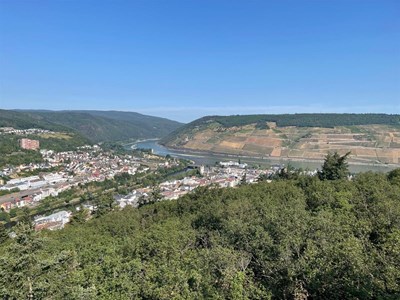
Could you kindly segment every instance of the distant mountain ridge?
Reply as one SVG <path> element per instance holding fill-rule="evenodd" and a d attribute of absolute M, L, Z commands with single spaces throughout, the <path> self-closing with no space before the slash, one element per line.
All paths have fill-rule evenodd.
<path fill-rule="evenodd" d="M 212 122 L 216 122 L 223 126 L 227 127 L 270 122 L 275 122 L 277 126 L 318 127 L 330 128 L 336 126 L 366 125 L 375 124 L 400 125 L 400 115 L 396 114 L 380 114 L 368 113 L 364 114 L 346 113 L 303 113 L 299 114 L 267 114 L 241 115 L 219 116 L 220 115 L 205 116 L 195 120 L 187 124 L 182 129 Z"/>
<path fill-rule="evenodd" d="M 17 128 L 22 128 L 37 127 L 49 129 L 69 129 L 79 133 L 93 142 L 112 141 L 117 141 L 131 139 L 160 138 L 168 134 L 182 125 L 182 123 L 162 118 L 144 115 L 134 112 L 83 110 L 50 111 L 46 110 L 0 110 L 0 126 L 11 126 Z"/>
<path fill-rule="evenodd" d="M 245 115 L 217 116 L 219 115 L 209 116 L 205 116 L 195 120 L 183 126 L 172 132 L 161 141 L 166 144 L 172 140 L 175 137 L 186 132 L 189 132 L 194 129 L 198 129 L 207 126 L 211 123 L 217 124 L 222 127 L 228 128 L 226 127 L 243 126 L 253 124 L 260 126 L 264 126 L 268 122 L 274 122 L 279 127 L 289 126 L 304 127 L 315 127 L 332 128 L 336 126 L 345 126 L 368 125 L 374 124 L 389 125 L 400 125 L 400 115 L 396 114 L 374 114 L 372 113 L 364 114 L 331 113 L 303 113 L 301 114 L 267 114 Z"/>
<path fill-rule="evenodd" d="M 59 124 L 56 124 L 45 119 L 38 115 L 36 115 L 19 111 L 10 110 L 6 110 L 0 109 L 0 127 L 11 127 L 19 129 L 38 128 L 46 129 L 56 131 L 73 131 L 72 129 Z"/>

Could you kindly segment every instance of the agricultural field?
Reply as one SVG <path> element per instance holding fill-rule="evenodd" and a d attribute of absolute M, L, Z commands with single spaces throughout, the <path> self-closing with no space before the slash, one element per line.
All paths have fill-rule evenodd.
<path fill-rule="evenodd" d="M 387 163 L 396 164 L 400 163 L 400 126 L 384 125 L 363 125 L 339 126 L 330 128 L 316 127 L 277 126 L 274 122 L 268 122 L 264 128 L 260 128 L 259 124 L 247 124 L 243 126 L 224 127 L 212 126 L 195 130 L 180 136 L 179 140 L 168 143 L 168 146 L 177 147 L 185 149 L 260 157 L 273 157 L 322 160 L 328 152 L 338 151 L 341 155 L 351 151 L 349 162 L 370 163 Z"/>
<path fill-rule="evenodd" d="M 57 139 L 63 139 L 67 140 L 72 138 L 72 135 L 67 133 L 59 132 L 50 132 L 48 133 L 43 133 L 39 134 L 39 137 L 46 139 L 54 138 Z"/>

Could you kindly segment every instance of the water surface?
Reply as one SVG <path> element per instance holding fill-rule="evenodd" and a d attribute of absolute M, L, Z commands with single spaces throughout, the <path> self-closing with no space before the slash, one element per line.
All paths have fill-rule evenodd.
<path fill-rule="evenodd" d="M 157 140 L 146 140 L 126 145 L 126 147 L 130 149 L 134 148 L 153 149 L 154 154 L 164 156 L 169 155 L 173 157 L 187 159 L 192 161 L 196 164 L 209 165 L 213 165 L 217 162 L 231 160 L 249 164 L 251 166 L 259 166 L 268 167 L 274 165 L 287 165 L 289 164 L 296 168 L 308 169 L 313 170 L 321 168 L 322 162 L 306 160 L 295 160 L 288 158 L 279 158 L 275 159 L 267 158 L 245 157 L 236 155 L 205 153 L 188 150 L 181 150 L 171 149 L 159 144 Z M 380 164 L 376 163 L 377 164 L 361 165 L 350 164 L 349 167 L 350 171 L 355 173 L 368 171 L 387 172 L 395 168 L 400 166 Z"/>

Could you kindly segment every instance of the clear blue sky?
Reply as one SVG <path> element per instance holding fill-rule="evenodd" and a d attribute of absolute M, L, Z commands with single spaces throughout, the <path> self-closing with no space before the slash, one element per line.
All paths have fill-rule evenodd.
<path fill-rule="evenodd" d="M 400 113 L 400 1 L 368 0 L 273 1 L 231 0 L 180 0 L 102 1 L 98 0 L 40 1 L 0 0 L 0 108 L 125 110 L 166 117 L 182 121 L 189 121 L 203 115 L 224 114 L 317 112 L 375 112 Z"/>

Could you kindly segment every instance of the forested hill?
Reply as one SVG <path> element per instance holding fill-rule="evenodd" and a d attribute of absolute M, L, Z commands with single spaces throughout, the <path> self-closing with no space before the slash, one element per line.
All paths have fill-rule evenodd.
<path fill-rule="evenodd" d="M 352 114 L 320 113 L 322 114 L 312 113 L 309 114 L 305 113 L 303 114 L 276 114 L 242 115 L 220 116 L 206 116 L 196 120 L 181 127 L 169 136 L 172 137 L 177 134 L 197 128 L 206 126 L 211 123 L 218 124 L 221 126 L 226 127 L 243 126 L 251 124 L 257 124 L 264 127 L 266 122 L 275 122 L 278 127 L 290 126 L 303 127 L 313 127 L 332 128 L 336 126 L 343 126 L 366 125 L 376 124 L 387 125 L 400 125 L 400 115 L 396 114 Z"/>
<path fill-rule="evenodd" d="M 73 131 L 72 129 L 56 123 L 50 121 L 38 115 L 28 113 L 24 113 L 19 111 L 7 110 L 0 109 L 0 127 L 12 127 L 18 129 L 22 129 L 37 128 L 50 130 L 55 131 Z"/>
<path fill-rule="evenodd" d="M 62 231 L 33 233 L 24 223 L 14 228 L 18 238 L 8 239 L 3 235 L 3 241 L 0 245 L 0 299 L 7 299 L 34 299 L 273 299 L 400 299 L 400 171 L 396 170 L 389 174 L 371 173 L 358 174 L 354 180 L 320 180 L 316 177 L 300 177 L 296 179 L 272 181 L 226 189 L 201 188 L 175 201 L 166 201 L 143 206 L 138 209 L 129 208 L 99 216 L 83 224 L 77 218 Z"/>
<path fill-rule="evenodd" d="M 255 157 L 269 157 L 289 159 L 312 160 L 321 160 L 331 151 L 337 151 L 343 154 L 351 150 L 352 154 L 350 160 L 355 163 L 372 164 L 377 162 L 382 163 L 400 163 L 400 115 L 371 114 L 285 114 L 283 115 L 247 115 L 225 116 L 209 116 L 201 118 L 179 128 L 161 140 L 161 143 L 167 146 L 181 149 L 217 153 Z"/>
<path fill-rule="evenodd" d="M 256 123 L 275 122 L 278 127 L 290 126 L 303 127 L 316 127 L 331 128 L 337 126 L 368 125 L 373 124 L 400 125 L 400 115 L 376 114 L 325 114 L 293 114 L 263 115 L 244 115 L 222 116 L 208 116 L 198 120 L 200 123 L 214 121 L 226 127 L 238 126 L 242 126 Z"/>
<path fill-rule="evenodd" d="M 17 128 L 39 127 L 48 129 L 57 126 L 67 127 L 78 132 L 93 142 L 110 141 L 116 141 L 130 139 L 137 139 L 162 137 L 168 134 L 182 125 L 181 123 L 163 118 L 149 116 L 131 112 L 105 111 L 43 111 L 39 110 L 7 111 L 2 110 L 0 114 L 0 126 L 11 126 Z"/>

